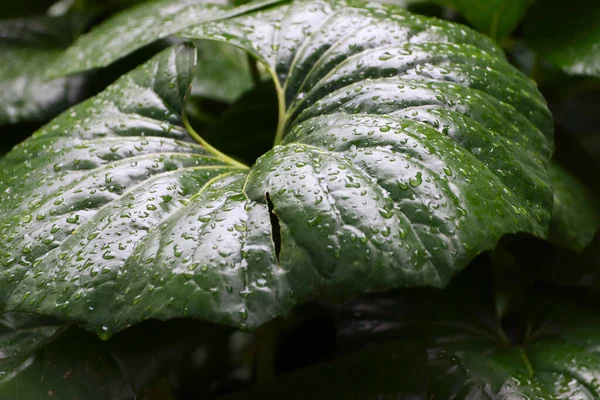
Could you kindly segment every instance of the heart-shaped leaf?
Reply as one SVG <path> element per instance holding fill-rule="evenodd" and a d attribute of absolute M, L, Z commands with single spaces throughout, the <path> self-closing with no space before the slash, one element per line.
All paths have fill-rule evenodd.
<path fill-rule="evenodd" d="M 540 295 L 530 304 L 531 316 L 527 324 L 527 332 L 522 343 L 510 344 L 494 316 L 490 293 L 458 285 L 442 291 L 426 290 L 400 292 L 358 299 L 345 306 L 340 315 L 340 348 L 361 348 L 365 343 L 380 342 L 325 364 L 294 372 L 269 384 L 259 385 L 225 398 L 230 399 L 297 399 L 316 398 L 339 399 L 355 398 L 366 399 L 396 398 L 425 399 L 596 399 L 600 394 L 600 352 L 600 320 L 594 311 L 583 309 L 563 298 Z"/>
<path fill-rule="evenodd" d="M 410 14 L 390 5 L 328 1 L 301 1 L 220 21 L 200 24 L 182 34 L 187 37 L 225 41 L 244 49 L 263 62 L 275 81 L 280 106 L 276 145 L 249 169 L 219 152 L 186 125 L 182 113 L 194 72 L 195 49 L 185 46 L 171 48 L 122 78 L 104 92 L 64 113 L 2 159 L 1 189 L 5 194 L 1 207 L 2 263 L 0 298 L 6 309 L 32 311 L 81 321 L 106 333 L 146 319 L 190 316 L 252 329 L 299 303 L 330 295 L 338 296 L 410 286 L 443 286 L 478 253 L 491 248 L 504 233 L 523 231 L 545 237 L 553 199 L 546 172 L 552 148 L 552 120 L 534 84 L 507 63 L 500 51 L 486 38 L 466 28 Z"/>

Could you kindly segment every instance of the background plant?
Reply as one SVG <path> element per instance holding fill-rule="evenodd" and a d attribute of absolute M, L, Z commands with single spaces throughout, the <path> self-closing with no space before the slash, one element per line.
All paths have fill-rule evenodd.
<path fill-rule="evenodd" d="M 32 2 L 4 8 L 1 22 L 0 119 L 5 137 L 0 182 L 2 192 L 0 302 L 3 306 L 0 369 L 0 395 L 7 398 L 187 399 L 192 398 L 480 398 L 600 398 L 596 280 L 598 239 L 596 114 L 600 53 L 599 7 L 592 2 L 438 0 L 382 5 L 376 3 L 317 1 L 229 3 L 184 1 Z"/>

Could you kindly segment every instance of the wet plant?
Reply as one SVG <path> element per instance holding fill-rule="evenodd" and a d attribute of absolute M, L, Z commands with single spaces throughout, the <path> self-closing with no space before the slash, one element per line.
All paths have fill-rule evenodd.
<path fill-rule="evenodd" d="M 399 4 L 334 0 L 263 0 L 236 4 L 225 1 L 112 1 L 105 3 L 59 1 L 42 16 L 16 9 L 1 20 L 0 123 L 9 142 L 0 161 L 0 294 L 1 318 L 0 397 L 14 399 L 189 399 L 193 398 L 462 399 L 592 399 L 600 397 L 600 320 L 596 317 L 599 217 L 593 180 L 598 176 L 597 113 L 582 108 L 582 99 L 598 96 L 600 31 L 589 15 L 600 15 L 600 7 L 577 0 L 578 26 L 552 0 L 530 7 L 530 2 L 410 1 Z M 555 47 L 546 44 L 553 36 L 542 19 L 564 27 Z"/>

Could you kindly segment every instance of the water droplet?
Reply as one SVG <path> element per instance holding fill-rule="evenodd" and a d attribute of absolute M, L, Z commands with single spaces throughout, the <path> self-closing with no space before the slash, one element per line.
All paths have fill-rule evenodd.
<path fill-rule="evenodd" d="M 394 55 L 386 51 L 379 57 L 379 60 L 384 61 L 394 58 Z"/>
<path fill-rule="evenodd" d="M 417 172 L 416 176 L 409 179 L 409 184 L 410 186 L 415 187 L 419 186 L 422 182 L 422 174 L 421 172 Z"/>

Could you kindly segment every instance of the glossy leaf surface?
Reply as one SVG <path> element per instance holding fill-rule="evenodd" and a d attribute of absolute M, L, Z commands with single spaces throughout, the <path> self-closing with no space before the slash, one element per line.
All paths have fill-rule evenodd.
<path fill-rule="evenodd" d="M 300 399 L 311 398 L 344 399 L 379 399 L 384 398 L 437 399 L 596 399 L 600 394 L 600 355 L 597 350 L 600 339 L 600 321 L 592 310 L 582 309 L 565 299 L 539 296 L 530 304 L 531 316 L 528 322 L 528 332 L 522 345 L 510 345 L 493 314 L 490 293 L 457 286 L 442 291 L 408 291 L 356 300 L 349 304 L 340 315 L 341 338 L 338 347 L 361 347 L 366 342 L 380 342 L 325 364 L 298 371 L 277 379 L 271 384 L 260 385 L 226 398 L 231 399 Z"/>
<path fill-rule="evenodd" d="M 252 329 L 298 304 L 333 293 L 337 296 L 411 286 L 443 286 L 478 253 L 492 248 L 502 234 L 522 231 L 545 237 L 553 201 L 546 170 L 552 147 L 552 122 L 543 99 L 532 82 L 510 66 L 490 40 L 463 27 L 412 15 L 395 7 L 366 3 L 301 1 L 216 22 L 198 25 L 182 34 L 188 38 L 224 41 L 244 49 L 261 61 L 274 77 L 279 104 L 279 128 L 274 134 L 277 145 L 248 169 L 212 148 L 194 133 L 186 130 L 181 116 L 194 73 L 195 50 L 185 46 L 173 47 L 119 80 L 100 95 L 69 110 L 2 159 L 1 189 L 9 191 L 2 205 L 2 232 L 7 241 L 1 260 L 5 269 L 0 298 L 7 309 L 29 310 L 87 322 L 87 326 L 111 332 L 145 319 L 190 316 Z"/>
<path fill-rule="evenodd" d="M 0 66 L 0 125 L 32 121 L 43 121 L 53 117 L 80 99 L 83 83 L 82 77 L 60 78 L 48 81 L 44 76 L 46 67 L 55 60 L 85 27 L 91 15 L 67 15 L 62 17 L 37 17 L 7 20 L 0 20 L 0 58 L 2 62 Z"/>
<path fill-rule="evenodd" d="M 600 4 L 594 0 L 576 0 L 568 2 L 557 0 L 539 1 L 531 10 L 524 22 L 524 37 L 528 45 L 532 47 L 539 55 L 549 60 L 560 67 L 569 74 L 578 75 L 588 75 L 600 77 L 600 27 L 598 23 L 600 19 Z"/>

